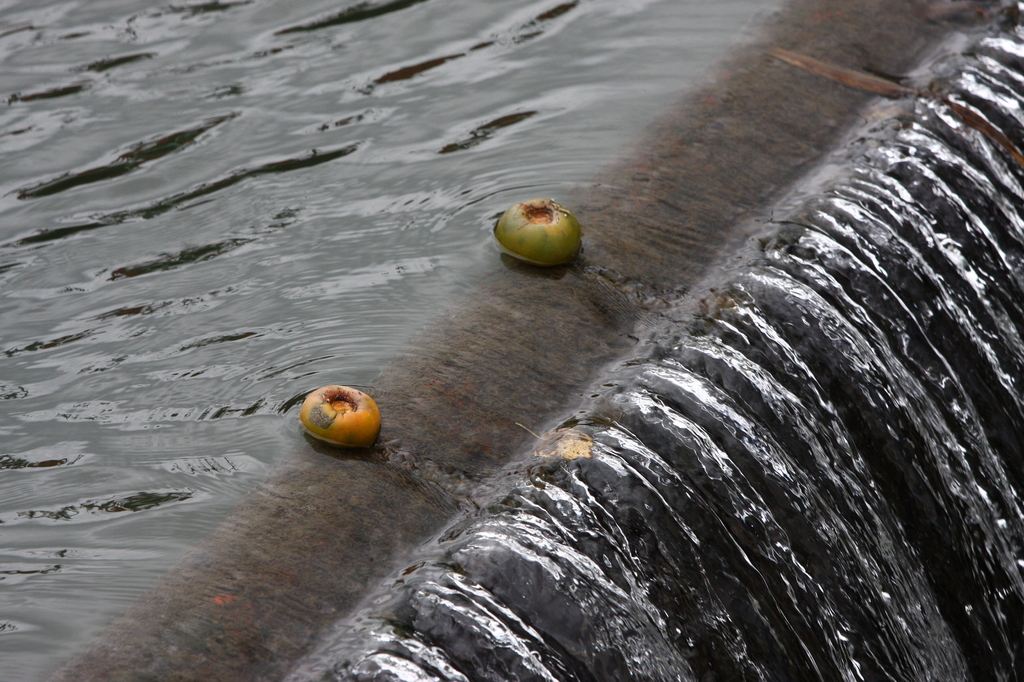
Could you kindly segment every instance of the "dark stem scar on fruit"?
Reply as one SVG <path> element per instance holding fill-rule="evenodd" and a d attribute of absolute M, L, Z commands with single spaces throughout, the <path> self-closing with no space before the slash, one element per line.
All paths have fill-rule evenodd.
<path fill-rule="evenodd" d="M 533 223 L 538 224 L 542 223 L 547 225 L 555 221 L 555 213 L 550 207 L 542 205 L 534 205 L 528 204 L 524 206 L 524 211 L 528 220 Z"/>
<path fill-rule="evenodd" d="M 344 413 L 357 411 L 358 407 L 356 399 L 349 393 L 345 391 L 339 390 L 325 393 L 324 397 L 331 405 L 333 409 L 340 413 Z"/>

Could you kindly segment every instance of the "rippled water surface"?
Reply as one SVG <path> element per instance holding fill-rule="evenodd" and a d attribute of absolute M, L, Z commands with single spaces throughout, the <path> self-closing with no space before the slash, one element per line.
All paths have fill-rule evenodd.
<path fill-rule="evenodd" d="M 678 91 L 699 77 L 745 25 L 770 4 L 762 0 L 703 2 L 656 0 L 306 2 L 37 2 L 0 2 L 0 598 L 0 678 L 37 679 L 144 589 L 288 451 L 304 445 L 293 423 L 295 400 L 312 387 L 328 383 L 368 384 L 414 332 L 496 260 L 488 235 L 493 216 L 513 200 L 535 195 L 562 196 L 590 180 Z"/>

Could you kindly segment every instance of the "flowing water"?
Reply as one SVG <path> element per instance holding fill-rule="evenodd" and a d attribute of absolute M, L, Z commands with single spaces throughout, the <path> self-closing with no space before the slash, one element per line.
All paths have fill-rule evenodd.
<path fill-rule="evenodd" d="M 5 0 L 0 3 L 0 629 L 0 679 L 37 680 L 142 592 L 292 449 L 305 446 L 294 423 L 295 399 L 326 383 L 368 384 L 415 332 L 497 259 L 488 235 L 494 215 L 514 200 L 535 195 L 563 196 L 587 183 L 678 91 L 702 76 L 747 24 L 774 5 L 767 0 L 573 0 L 395 0 L 381 3 L 248 1 L 175 2 Z"/>
<path fill-rule="evenodd" d="M 563 441 L 538 445 L 540 457 L 511 467 L 495 480 L 493 496 L 378 588 L 360 612 L 339 622 L 292 674 L 291 680 L 1015 680 L 1024 676 L 1024 181 L 1019 149 L 1024 141 L 1024 31 L 1015 28 L 954 49 L 923 67 L 914 84 L 936 93 L 875 106 L 827 171 L 777 208 L 774 223 L 747 244 L 742 263 L 709 283 L 699 307 L 685 301 L 652 328 L 633 354 L 600 382 L 583 411 L 566 420 Z"/>

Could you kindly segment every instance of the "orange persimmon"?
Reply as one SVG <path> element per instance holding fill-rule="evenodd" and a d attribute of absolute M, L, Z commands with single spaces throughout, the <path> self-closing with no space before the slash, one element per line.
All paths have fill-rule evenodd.
<path fill-rule="evenodd" d="M 311 392 L 304 401 L 300 409 L 299 418 L 305 430 L 314 437 L 332 444 L 344 447 L 368 447 L 374 444 L 379 434 L 381 422 L 379 410 L 374 400 L 363 392 L 346 386 L 330 385 Z"/>

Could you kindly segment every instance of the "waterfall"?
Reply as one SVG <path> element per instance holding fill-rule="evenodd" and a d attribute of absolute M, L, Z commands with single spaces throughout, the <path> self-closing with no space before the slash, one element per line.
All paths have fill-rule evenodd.
<path fill-rule="evenodd" d="M 334 624 L 292 671 L 289 680 L 1011 680 L 1021 675 L 1024 622 L 1024 457 L 1024 186 L 1024 172 L 1007 145 L 1024 145 L 1024 30 L 1011 28 L 933 58 L 921 83 L 937 95 L 874 105 L 823 175 L 777 206 L 772 220 L 744 245 L 740 265 L 721 268 L 702 290 L 653 314 L 632 353 L 598 379 L 579 412 L 565 414 L 560 441 L 547 441 L 490 479 L 489 494 L 370 594 L 361 609 Z M 969 122 L 942 98 L 970 111 Z"/>

